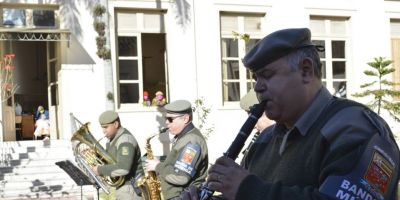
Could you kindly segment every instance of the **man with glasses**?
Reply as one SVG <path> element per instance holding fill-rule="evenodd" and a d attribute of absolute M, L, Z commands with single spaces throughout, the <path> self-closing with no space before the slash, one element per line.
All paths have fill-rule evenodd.
<path fill-rule="evenodd" d="M 172 148 L 170 152 L 163 163 L 155 159 L 146 161 L 146 171 L 156 171 L 160 178 L 161 182 L 161 189 L 163 198 L 167 200 L 174 199 L 178 199 L 181 192 L 190 185 L 200 186 L 205 180 L 208 166 L 208 151 L 206 142 L 200 131 L 192 124 L 192 108 L 190 102 L 183 100 L 178 100 L 164 106 L 166 113 L 165 117 L 167 126 L 169 129 L 170 134 L 174 135 L 172 143 Z"/>
<path fill-rule="evenodd" d="M 116 161 L 116 163 L 93 167 L 93 171 L 98 175 L 115 177 L 124 176 L 125 180 L 124 184 L 116 189 L 116 200 L 140 199 L 140 197 L 135 194 L 134 189 L 130 181 L 131 179 L 136 177 L 139 174 L 144 174 L 140 162 L 141 153 L 139 146 L 134 136 L 126 129 L 122 127 L 118 113 L 111 111 L 105 111 L 100 115 L 99 119 L 104 135 L 109 140 L 106 145 L 106 150 Z"/>

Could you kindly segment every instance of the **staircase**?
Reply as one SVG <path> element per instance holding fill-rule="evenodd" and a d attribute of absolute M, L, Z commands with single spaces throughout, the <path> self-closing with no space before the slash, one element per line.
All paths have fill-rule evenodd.
<path fill-rule="evenodd" d="M 92 199 L 97 199 L 96 190 L 93 186 L 88 185 L 82 187 L 77 185 L 74 181 L 65 171 L 55 164 L 57 161 L 74 160 L 70 141 L 64 140 L 36 140 L 32 141 L 24 141 L 0 142 L 0 199 L 4 200 L 25 199 L 83 199 L 87 200 Z"/>

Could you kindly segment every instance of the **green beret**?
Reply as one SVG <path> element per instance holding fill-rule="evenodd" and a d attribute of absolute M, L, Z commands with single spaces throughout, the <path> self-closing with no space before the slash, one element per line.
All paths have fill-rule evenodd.
<path fill-rule="evenodd" d="M 172 102 L 168 104 L 164 107 L 167 113 L 187 114 L 188 114 L 192 113 L 192 109 L 191 104 L 189 101 L 185 100 L 178 100 L 173 102 Z"/>
<path fill-rule="evenodd" d="M 297 49 L 310 46 L 314 46 L 311 41 L 311 31 L 307 28 L 296 28 L 294 29 L 287 29 L 279 30 L 270 34 L 265 37 L 254 46 L 245 56 L 242 61 L 245 67 L 249 69 L 254 72 L 258 71 L 260 69 L 284 56 L 285 56 Z"/>
<path fill-rule="evenodd" d="M 118 113 L 114 111 L 108 110 L 110 111 L 106 111 L 102 113 L 99 117 L 99 122 L 101 125 L 113 123 L 115 121 L 119 118 Z"/>
<path fill-rule="evenodd" d="M 240 103 L 240 107 L 244 110 L 248 112 L 249 112 L 251 107 L 255 104 L 258 104 L 259 102 L 259 101 L 257 97 L 256 93 L 253 88 L 248 93 L 241 98 Z"/>

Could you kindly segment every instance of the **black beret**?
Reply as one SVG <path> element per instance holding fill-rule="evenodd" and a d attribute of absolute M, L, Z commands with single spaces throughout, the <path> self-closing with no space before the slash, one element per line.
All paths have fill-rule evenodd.
<path fill-rule="evenodd" d="M 192 109 L 191 104 L 189 101 L 185 100 L 178 100 L 173 102 L 172 102 L 164 106 L 165 109 L 167 113 L 188 114 L 192 113 Z"/>
<path fill-rule="evenodd" d="M 254 72 L 258 71 L 260 69 L 284 56 L 285 56 L 296 50 L 300 48 L 314 45 L 311 42 L 311 31 L 307 28 L 293 28 L 291 29 L 285 29 L 279 30 L 270 34 L 265 37 L 254 46 L 245 56 L 242 61 L 245 67 L 249 69 Z"/>
<path fill-rule="evenodd" d="M 101 125 L 113 123 L 115 121 L 119 118 L 119 116 L 117 112 L 109 110 L 110 111 L 106 111 L 102 113 L 99 117 L 99 122 Z"/>

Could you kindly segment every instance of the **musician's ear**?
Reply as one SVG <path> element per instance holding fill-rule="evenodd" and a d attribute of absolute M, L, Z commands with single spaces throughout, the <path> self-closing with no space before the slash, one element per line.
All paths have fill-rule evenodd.
<path fill-rule="evenodd" d="M 186 114 L 183 116 L 184 118 L 185 125 L 186 124 L 190 123 L 190 118 L 189 114 Z"/>

